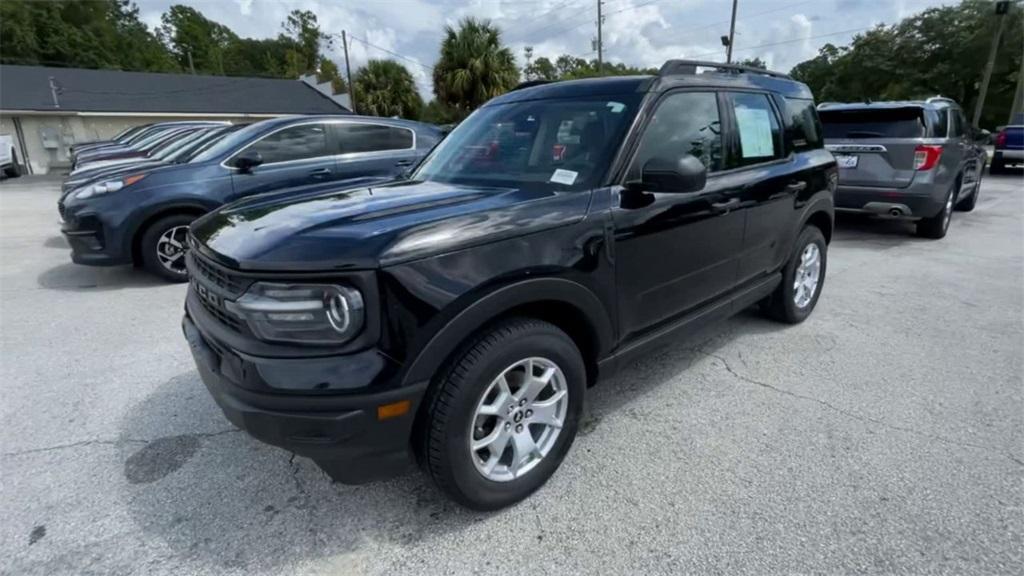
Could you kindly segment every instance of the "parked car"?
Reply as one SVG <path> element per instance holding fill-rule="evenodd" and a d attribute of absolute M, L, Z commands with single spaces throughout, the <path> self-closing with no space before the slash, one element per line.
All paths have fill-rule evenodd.
<path fill-rule="evenodd" d="M 1004 172 L 1008 165 L 1024 163 L 1024 117 L 1020 115 L 1014 119 L 1016 123 L 1001 128 L 994 139 L 994 149 L 990 167 L 990 171 L 994 173 Z"/>
<path fill-rule="evenodd" d="M 142 170 L 83 185 L 61 199 L 58 206 L 64 222 L 61 228 L 71 245 L 73 262 L 92 265 L 140 264 L 169 281 L 183 281 L 188 278 L 183 257 L 186 228 L 195 218 L 226 203 L 255 194 L 309 184 L 333 182 L 364 176 L 392 176 L 412 168 L 441 137 L 434 127 L 416 122 L 349 115 L 345 116 L 288 117 L 262 121 L 233 132 L 186 163 Z"/>
<path fill-rule="evenodd" d="M 254 197 L 222 208 L 192 224 L 187 259 L 191 275 L 183 327 L 201 377 L 229 420 L 259 439 L 309 457 L 339 482 L 360 482 L 401 471 L 413 451 L 430 477 L 452 498 L 471 508 L 495 509 L 525 498 L 555 472 L 577 433 L 586 388 L 643 350 L 758 303 L 783 323 L 806 320 L 821 295 L 833 222 L 834 157 L 824 149 L 812 95 L 806 86 L 781 74 L 718 64 L 670 60 L 656 76 L 603 78 L 553 83 L 515 90 L 488 102 L 453 130 L 408 178 L 374 186 L 335 186 L 332 191 L 298 197 Z"/>
<path fill-rule="evenodd" d="M 76 161 L 79 155 L 89 151 L 94 151 L 104 148 L 125 148 L 159 132 L 185 126 L 227 124 L 226 122 L 204 121 L 186 120 L 188 121 L 173 121 L 156 123 L 132 127 L 124 130 L 112 140 L 106 141 L 98 141 L 75 144 L 70 147 L 72 162 Z"/>
<path fill-rule="evenodd" d="M 193 141 L 206 137 L 213 131 L 220 130 L 225 126 L 207 126 L 189 127 L 173 133 L 168 137 L 142 149 L 136 150 L 127 150 L 112 154 L 80 164 L 77 168 L 70 172 L 69 177 L 74 178 L 80 178 L 83 174 L 109 166 L 137 163 L 152 160 L 158 160 Z"/>
<path fill-rule="evenodd" d="M 123 143 L 136 134 L 153 126 L 153 124 L 143 124 L 139 125 L 133 126 L 124 129 L 109 140 L 100 140 L 81 142 L 72 145 L 70 148 L 71 153 L 73 154 L 81 150 L 111 144 Z"/>
<path fill-rule="evenodd" d="M 15 149 L 13 137 L 9 135 L 0 135 L 0 172 L 5 177 L 16 177 L 20 176 L 20 167 L 17 162 L 17 155 Z"/>
<path fill-rule="evenodd" d="M 158 130 L 143 138 L 129 146 L 110 146 L 98 148 L 82 152 L 75 157 L 72 168 L 72 173 L 78 170 L 95 166 L 99 162 L 104 162 L 110 160 L 146 156 L 166 143 L 188 135 L 203 127 L 223 125 L 213 123 L 187 126 L 179 126 Z"/>
<path fill-rule="evenodd" d="M 874 102 L 819 105 L 819 112 L 824 128 L 826 147 L 835 154 L 839 168 L 839 184 L 835 195 L 836 209 L 916 221 L 917 234 L 935 239 L 945 237 L 954 210 L 971 211 L 976 204 L 985 162 L 981 149 L 974 142 L 974 135 L 959 106 L 950 99 L 937 97 L 922 101 Z"/>
<path fill-rule="evenodd" d="M 104 165 L 82 170 L 69 175 L 62 183 L 62 198 L 79 188 L 120 175 L 127 175 L 171 164 L 182 164 L 190 161 L 203 150 L 229 134 L 249 124 L 232 124 L 205 128 L 199 137 L 177 142 L 151 157 L 127 159 L 119 161 L 112 161 Z"/>

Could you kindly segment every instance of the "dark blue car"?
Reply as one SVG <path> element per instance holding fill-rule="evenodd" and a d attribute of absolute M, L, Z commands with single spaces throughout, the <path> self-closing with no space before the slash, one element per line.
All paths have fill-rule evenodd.
<path fill-rule="evenodd" d="M 65 193 L 59 204 L 63 231 L 72 249 L 72 260 L 78 264 L 99 265 L 138 264 L 172 282 L 188 279 L 183 257 L 187 227 L 197 217 L 220 206 L 254 194 L 365 177 L 390 178 L 412 168 L 443 136 L 435 126 L 404 120 L 349 116 L 290 117 L 266 120 L 235 131 L 203 151 L 188 163 L 140 169 L 138 173 L 120 174 L 109 180 L 93 181 Z"/>

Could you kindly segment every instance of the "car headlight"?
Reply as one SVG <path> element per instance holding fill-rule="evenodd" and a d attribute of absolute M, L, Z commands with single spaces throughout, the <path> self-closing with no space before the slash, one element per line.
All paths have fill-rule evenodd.
<path fill-rule="evenodd" d="M 119 190 L 123 188 L 131 185 L 143 179 L 147 175 L 143 174 L 137 174 L 118 179 L 105 181 L 90 185 L 76 192 L 75 197 L 79 199 L 85 199 L 93 196 L 100 195 Z"/>
<path fill-rule="evenodd" d="M 346 286 L 313 284 L 292 284 L 257 282 L 250 287 L 245 294 L 233 302 L 224 302 L 227 309 L 246 321 L 257 337 L 268 341 L 336 345 L 348 341 L 362 330 L 364 319 L 364 305 L 362 296 L 358 290 Z"/>

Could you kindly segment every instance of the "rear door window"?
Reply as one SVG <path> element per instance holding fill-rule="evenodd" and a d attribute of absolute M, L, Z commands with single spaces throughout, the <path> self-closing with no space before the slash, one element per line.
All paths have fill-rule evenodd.
<path fill-rule="evenodd" d="M 926 127 L 922 108 L 917 107 L 853 110 L 824 110 L 820 112 L 826 139 L 919 138 L 926 136 Z"/>
<path fill-rule="evenodd" d="M 783 157 L 782 136 L 780 123 L 767 95 L 760 93 L 727 93 L 726 98 L 731 103 L 736 135 L 735 153 L 730 167 L 741 167 L 773 160 Z"/>
<path fill-rule="evenodd" d="M 375 152 L 412 149 L 414 143 L 414 136 L 411 129 L 376 124 L 360 123 L 340 123 L 332 125 L 341 154 L 365 152 Z"/>

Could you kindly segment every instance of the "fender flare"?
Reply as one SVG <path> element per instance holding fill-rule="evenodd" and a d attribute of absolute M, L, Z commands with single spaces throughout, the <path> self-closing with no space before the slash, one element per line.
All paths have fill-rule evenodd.
<path fill-rule="evenodd" d="M 408 386 L 424 381 L 429 381 L 448 358 L 468 337 L 495 318 L 521 306 L 544 302 L 554 302 L 572 307 L 574 313 L 585 321 L 589 329 L 596 361 L 611 349 L 614 335 L 612 322 L 604 306 L 593 292 L 580 284 L 570 280 L 559 278 L 536 278 L 523 280 L 494 289 L 459 312 L 438 330 L 409 363 L 400 386 Z M 461 304 L 457 300 L 449 304 L 448 308 L 457 309 Z"/>
<path fill-rule="evenodd" d="M 134 244 L 137 237 L 144 232 L 145 225 L 160 215 L 183 211 L 200 212 L 203 216 L 221 205 L 196 199 L 184 199 L 165 202 L 149 207 L 136 218 L 123 239 L 125 254 L 132 254 Z"/>

